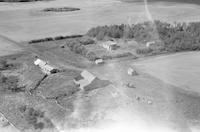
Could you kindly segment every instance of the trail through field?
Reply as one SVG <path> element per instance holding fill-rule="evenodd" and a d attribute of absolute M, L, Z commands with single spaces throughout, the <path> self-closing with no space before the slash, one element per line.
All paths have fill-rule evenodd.
<path fill-rule="evenodd" d="M 2 36 L 0 36 L 0 56 L 3 56 L 12 54 L 22 51 L 22 49 L 17 45 L 8 39 L 7 39 Z"/>

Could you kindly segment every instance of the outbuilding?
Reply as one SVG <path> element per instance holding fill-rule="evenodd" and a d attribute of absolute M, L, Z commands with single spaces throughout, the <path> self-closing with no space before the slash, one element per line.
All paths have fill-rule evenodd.
<path fill-rule="evenodd" d="M 132 68 L 129 68 L 127 72 L 128 72 L 128 75 L 135 76 L 139 74 Z"/>
<path fill-rule="evenodd" d="M 41 67 L 45 66 L 45 65 L 48 63 L 40 59 L 36 59 L 34 62 L 35 65 Z"/>
<path fill-rule="evenodd" d="M 104 63 L 103 59 L 97 59 L 95 60 L 95 64 L 99 65 L 97 64 L 103 64 Z"/>
<path fill-rule="evenodd" d="M 113 41 L 108 41 L 104 43 L 103 44 L 102 46 L 109 51 L 116 50 L 118 46 L 117 47 L 117 42 Z"/>
<path fill-rule="evenodd" d="M 39 66 L 41 68 L 42 72 L 48 75 L 55 73 L 59 72 L 57 71 L 59 70 L 54 67 L 50 65 L 46 62 L 40 59 L 36 59 L 38 60 L 35 60 L 34 64 L 37 66 Z"/>

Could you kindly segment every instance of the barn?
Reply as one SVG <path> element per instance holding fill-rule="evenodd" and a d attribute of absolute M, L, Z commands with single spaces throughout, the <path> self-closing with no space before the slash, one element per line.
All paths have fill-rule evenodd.
<path fill-rule="evenodd" d="M 92 83 L 97 77 L 95 76 L 91 73 L 86 70 L 85 70 L 83 71 L 82 71 L 80 75 L 75 78 L 74 79 L 74 83 L 81 86 L 79 87 L 82 89 L 84 89 L 84 87 Z"/>
<path fill-rule="evenodd" d="M 34 63 L 35 65 L 40 67 L 43 73 L 47 74 L 48 75 L 55 73 L 59 72 L 57 71 L 59 70 L 54 67 L 50 65 L 46 62 L 40 59 L 38 59 L 34 61 Z"/>

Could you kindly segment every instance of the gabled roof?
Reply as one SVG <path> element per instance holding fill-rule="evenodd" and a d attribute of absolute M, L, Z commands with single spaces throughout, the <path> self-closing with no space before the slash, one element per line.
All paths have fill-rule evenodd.
<path fill-rule="evenodd" d="M 88 81 L 91 82 L 96 78 L 95 76 L 86 70 L 84 70 L 81 74 L 82 77 Z"/>
<path fill-rule="evenodd" d="M 49 65 L 45 65 L 41 67 L 43 70 L 50 72 L 54 70 L 55 68 Z"/>

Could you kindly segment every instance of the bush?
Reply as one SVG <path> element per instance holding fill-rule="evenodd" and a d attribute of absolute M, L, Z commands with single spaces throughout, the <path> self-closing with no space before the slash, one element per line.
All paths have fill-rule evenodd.
<path fill-rule="evenodd" d="M 86 44 L 83 44 L 83 41 L 81 44 L 81 40 L 77 39 L 76 40 L 72 40 L 67 42 L 66 44 L 69 48 L 70 50 L 87 58 L 91 61 L 93 61 L 97 58 L 95 53 L 93 52 L 88 51 L 84 46 Z"/>

